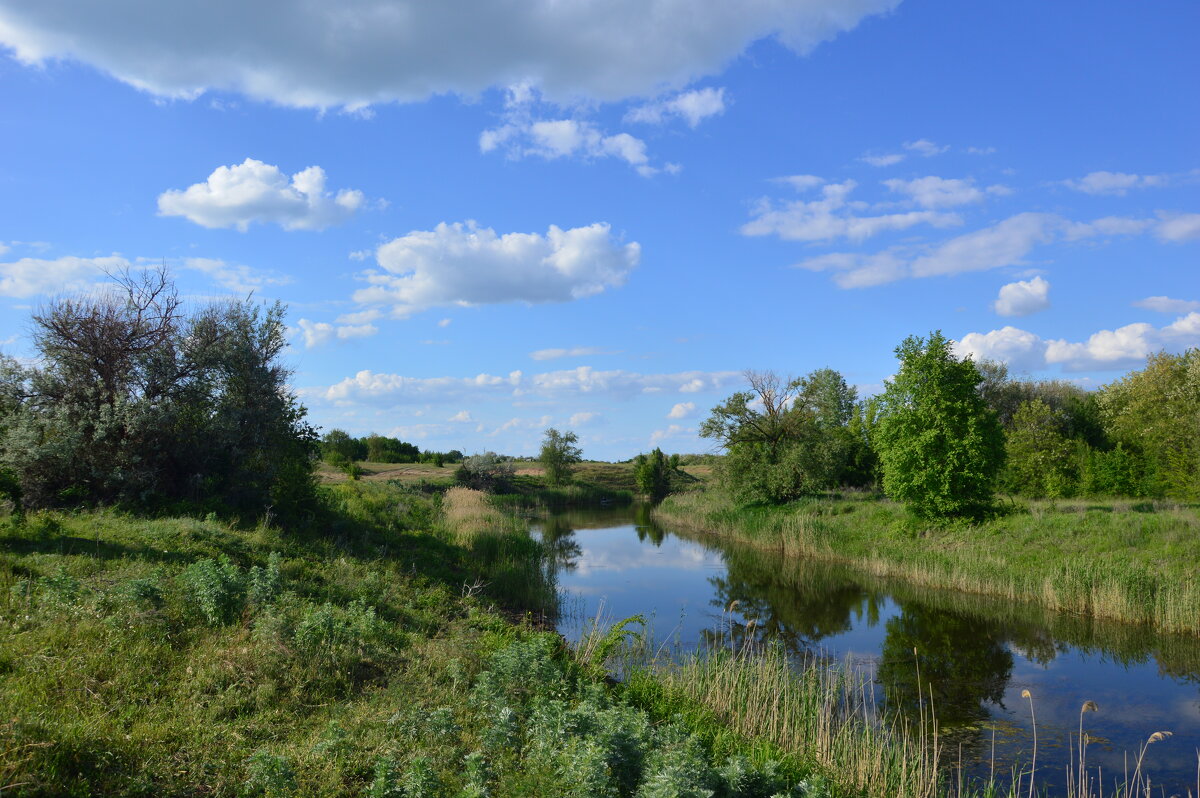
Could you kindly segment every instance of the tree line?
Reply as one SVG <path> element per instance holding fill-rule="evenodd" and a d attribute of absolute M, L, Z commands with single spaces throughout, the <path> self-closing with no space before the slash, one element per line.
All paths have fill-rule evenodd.
<path fill-rule="evenodd" d="M 926 337 L 909 337 L 895 350 L 901 366 L 880 395 L 862 400 L 839 372 L 825 367 L 798 379 L 784 379 L 771 372 L 746 372 L 749 387 L 714 407 L 699 433 L 721 444 L 727 455 L 718 469 L 723 483 L 741 503 L 780 503 L 834 488 L 878 486 L 922 517 L 976 516 L 990 508 L 996 491 L 1030 497 L 1115 496 L 1145 498 L 1200 498 L 1200 350 L 1153 354 L 1144 367 L 1094 391 L 1063 380 L 1015 380 L 1003 364 L 957 357 L 949 340 L 937 331 Z"/>
<path fill-rule="evenodd" d="M 320 451 L 323 459 L 333 465 L 343 467 L 347 464 L 363 461 L 388 464 L 429 463 L 439 466 L 461 462 L 465 456 L 457 449 L 444 452 L 430 450 L 423 452 L 414 444 L 374 433 L 357 439 L 345 431 L 337 428 L 328 431 L 320 440 Z"/>

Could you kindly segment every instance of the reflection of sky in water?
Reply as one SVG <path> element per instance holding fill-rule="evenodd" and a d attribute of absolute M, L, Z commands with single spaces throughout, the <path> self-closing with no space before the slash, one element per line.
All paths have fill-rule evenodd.
<path fill-rule="evenodd" d="M 1059 650 L 1044 666 L 999 631 L 992 650 L 1011 653 L 1011 672 L 1000 683 L 999 702 L 980 698 L 977 719 L 948 730 L 943 741 L 955 748 L 962 743 L 966 760 L 972 755 L 988 759 L 994 726 L 997 771 L 1007 773 L 1014 762 L 1028 762 L 1031 748 L 1029 701 L 1020 697 L 1025 688 L 1033 694 L 1038 730 L 1039 784 L 1061 788 L 1068 744 L 1077 745 L 1080 706 L 1092 699 L 1101 709 L 1084 717 L 1084 728 L 1093 739 L 1088 751 L 1089 770 L 1102 765 L 1108 793 L 1112 777 L 1124 771 L 1126 751 L 1132 764 L 1143 741 L 1154 731 L 1169 730 L 1175 735 L 1148 748 L 1144 766 L 1166 790 L 1166 795 L 1196 787 L 1197 749 L 1200 745 L 1200 685 L 1161 675 L 1152 655 L 1143 662 L 1125 666 L 1099 648 L 1089 652 L 1050 639 Z M 575 529 L 568 534 L 579 549 L 572 570 L 559 570 L 558 579 L 564 598 L 563 634 L 574 640 L 599 612 L 607 624 L 639 613 L 649 617 L 656 642 L 691 650 L 702 643 L 705 631 L 726 632 L 746 621 L 740 612 L 725 613 L 727 595 L 718 590 L 718 582 L 727 577 L 724 554 L 714 548 L 667 534 L 657 546 L 650 535 L 641 539 L 627 516 L 606 529 Z M 803 642 L 809 649 L 836 659 L 851 657 L 873 675 L 879 672 L 891 621 L 901 622 L 905 606 L 890 596 L 852 590 L 834 613 L 835 630 Z M 740 608 L 750 614 L 777 616 L 793 626 L 803 626 L 802 614 L 813 596 L 800 597 L 786 612 L 775 605 L 782 600 L 776 585 L 769 601 L 764 594 L 744 597 L 756 606 Z M 960 628 L 1003 628 L 986 618 L 959 617 Z M 974 639 L 940 641 L 950 654 L 971 651 Z M 968 773 L 987 775 L 987 764 L 965 765 Z M 738 590 L 754 590 L 754 584 L 738 581 Z M 924 610 L 927 617 L 937 617 L 937 611 Z M 1034 631 L 1049 639 L 1049 631 Z"/>

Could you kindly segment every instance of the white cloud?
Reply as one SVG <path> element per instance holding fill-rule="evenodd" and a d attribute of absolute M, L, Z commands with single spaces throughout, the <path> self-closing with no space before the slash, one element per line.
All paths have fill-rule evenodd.
<path fill-rule="evenodd" d="M 890 153 L 888 154 L 883 154 L 863 155 L 858 159 L 874 167 L 884 167 L 896 164 L 904 160 L 906 155 L 898 153 Z"/>
<path fill-rule="evenodd" d="M 494 1 L 472 3 L 467 14 L 461 6 L 406 0 L 364 0 L 352 4 L 296 3 L 286 0 L 259 0 L 250 4 L 228 0 L 191 4 L 139 2 L 112 5 L 83 0 L 34 3 L 0 0 L 0 41 L 27 65 L 62 57 L 84 62 L 140 89 L 165 97 L 192 98 L 207 90 L 231 91 L 287 106 L 360 110 L 375 103 L 422 100 L 444 92 L 473 96 L 488 88 L 528 80 L 557 101 L 585 97 L 607 101 L 654 94 L 721 70 L 754 41 L 771 37 L 800 54 L 856 26 L 864 17 L 891 11 L 900 0 L 815 0 L 798 4 L 764 0 L 698 5 L 677 0 L 648 0 L 638 3 L 510 3 Z"/>
<path fill-rule="evenodd" d="M 363 370 L 331 386 L 302 389 L 302 393 L 306 398 L 339 404 L 362 402 L 385 405 L 447 403 L 467 397 L 491 396 L 496 398 L 537 397 L 548 399 L 588 395 L 619 399 L 629 399 L 643 394 L 684 393 L 721 390 L 738 382 L 741 376 L 738 372 L 705 372 L 695 371 L 660 374 L 644 374 L 620 370 L 598 371 L 586 366 L 573 369 L 528 375 L 516 370 L 505 376 L 482 374 L 468 378 L 446 377 L 421 378 Z"/>
<path fill-rule="evenodd" d="M 1174 243 L 1180 243 L 1200 239 L 1200 213 L 1184 214 L 1159 213 L 1161 220 L 1158 224 L 1155 233 L 1161 240 Z"/>
<path fill-rule="evenodd" d="M 626 122 L 638 122 L 652 124 L 661 124 L 673 117 L 681 118 L 692 128 L 697 127 L 700 122 L 709 117 L 722 114 L 725 109 L 725 89 L 708 87 L 677 94 L 671 97 L 631 109 L 625 116 Z"/>
<path fill-rule="evenodd" d="M 667 419 L 681 419 L 689 417 L 694 411 L 696 406 L 694 402 L 684 402 L 675 404 L 671 409 L 667 415 Z"/>
<path fill-rule="evenodd" d="M 968 154 L 979 155 L 989 155 L 993 154 L 998 150 L 993 146 L 980 147 L 976 146 L 970 146 L 965 149 Z"/>
<path fill-rule="evenodd" d="M 206 228 L 234 227 L 245 232 L 252 222 L 275 223 L 287 230 L 320 230 L 349 218 L 364 202 L 364 195 L 358 190 L 341 189 L 335 195 L 325 191 L 325 173 L 320 166 L 310 166 L 289 178 L 276 166 L 247 157 L 244 163 L 216 168 L 205 182 L 194 184 L 185 190 L 168 190 L 158 197 L 159 213 L 165 216 L 182 216 Z"/>
<path fill-rule="evenodd" d="M 1010 283 L 1001 287 L 997 300 L 993 304 L 993 309 L 998 315 L 1012 317 L 1026 316 L 1049 308 L 1050 304 L 1048 296 L 1050 283 L 1038 275 L 1030 280 Z"/>
<path fill-rule="evenodd" d="M 916 211 L 870 216 L 856 215 L 856 211 L 862 210 L 864 203 L 850 202 L 847 197 L 857 185 L 853 179 L 842 183 L 828 183 L 821 187 L 822 198 L 811 201 L 795 200 L 777 206 L 768 200 L 761 201 L 754 214 L 755 218 L 743 225 L 741 231 L 743 235 L 758 236 L 774 234 L 785 240 L 814 241 L 827 241 L 844 237 L 856 242 L 886 231 L 902 230 L 921 224 L 944 227 L 962 224 L 961 218 L 956 214 L 927 211 Z"/>
<path fill-rule="evenodd" d="M 544 118 L 539 115 L 540 94 L 525 83 L 509 87 L 502 122 L 498 127 L 483 131 L 479 138 L 480 151 L 486 153 L 503 148 L 508 158 L 517 159 L 528 156 L 535 156 L 550 160 L 572 157 L 588 160 L 615 158 L 634 168 L 642 176 L 649 177 L 663 171 L 678 171 L 677 165 L 670 164 L 660 167 L 651 164 L 644 141 L 627 133 L 606 134 L 593 121 L 576 118 Z"/>
<path fill-rule="evenodd" d="M 1073 342 L 1062 339 L 1044 339 L 1033 333 L 1008 326 L 985 334 L 969 333 L 956 343 L 956 351 L 961 355 L 1000 360 L 1022 370 L 1036 370 L 1056 365 L 1067 371 L 1108 370 L 1127 369 L 1142 363 L 1151 354 L 1162 349 L 1176 351 L 1200 345 L 1200 313 L 1192 312 L 1161 328 L 1142 322 L 1130 324 L 1111 330 L 1100 330 L 1081 342 Z"/>
<path fill-rule="evenodd" d="M 306 348 L 314 348 L 328 343 L 335 340 L 343 341 L 355 338 L 368 337 L 378 333 L 378 328 L 371 324 L 355 325 L 334 325 L 324 322 L 313 322 L 306 319 L 300 319 L 297 323 L 299 328 L 303 335 Z"/>
<path fill-rule="evenodd" d="M 355 292 L 354 299 L 364 305 L 378 306 L 391 305 L 393 316 L 402 317 L 435 306 L 463 306 L 512 302 L 540 303 L 563 302 L 594 295 L 623 284 L 641 256 L 638 243 L 620 244 L 607 224 L 600 223 L 564 230 L 552 225 L 545 234 L 511 233 L 500 235 L 469 220 L 465 223 L 439 224 L 433 231 L 415 231 L 379 246 L 375 258 L 384 271 L 371 270 L 361 277 L 371 285 Z"/>
<path fill-rule="evenodd" d="M 459 423 L 475 423 L 475 420 L 472 416 L 469 410 L 462 410 L 446 420 L 450 422 Z"/>
<path fill-rule="evenodd" d="M 116 273 L 130 267 L 130 262 L 125 258 L 115 254 L 107 257 L 85 258 L 66 256 L 55 259 L 23 258 L 16 261 L 0 264 L 0 296 L 19 298 L 81 292 L 90 288 L 107 273 Z"/>
<path fill-rule="evenodd" d="M 649 443 L 652 446 L 656 446 L 666 439 L 675 438 L 694 433 L 694 429 L 688 428 L 681 425 L 673 424 L 664 429 L 655 430 L 651 435 Z"/>
<path fill-rule="evenodd" d="M 569 421 L 570 426 L 575 427 L 586 425 L 600 418 L 600 414 L 589 411 L 581 411 L 570 416 Z"/>
<path fill-rule="evenodd" d="M 1169 181 L 1169 176 L 1164 174 L 1156 175 L 1143 175 L 1104 171 L 1094 171 L 1079 179 L 1062 181 L 1064 185 L 1077 191 L 1095 195 L 1107 195 L 1124 196 L 1130 189 L 1165 186 Z"/>
<path fill-rule="evenodd" d="M 442 328 L 448 327 L 452 322 L 452 318 L 443 318 L 437 322 L 437 325 Z"/>
<path fill-rule="evenodd" d="M 939 145 L 927 139 L 921 139 L 904 143 L 904 148 L 910 151 L 914 152 L 923 157 L 932 157 L 943 153 L 949 150 L 949 145 Z"/>
<path fill-rule="evenodd" d="M 530 353 L 530 357 L 535 360 L 548 360 L 566 357 L 578 357 L 607 354 L 612 354 L 601 348 L 595 347 L 575 347 L 573 348 L 551 348 L 539 350 Z"/>
<path fill-rule="evenodd" d="M 1073 241 L 1087 238 L 1137 234 L 1147 230 L 1153 221 L 1108 217 L 1089 223 L 1072 222 L 1054 214 L 1020 213 L 988 227 L 955 237 L 932 247 L 896 246 L 878 253 L 829 253 L 802 261 L 795 266 L 808 270 L 833 272 L 833 280 L 842 288 L 857 288 L 877 285 L 901 279 L 949 275 L 1019 265 L 1036 246 L 1060 240 Z"/>
<path fill-rule="evenodd" d="M 1188 313 L 1194 311 L 1200 311 L 1200 301 L 1174 299 L 1164 296 L 1152 296 L 1132 303 L 1136 307 L 1162 313 Z"/>
<path fill-rule="evenodd" d="M 977 188 L 970 179 L 947 179 L 935 176 L 927 176 L 911 180 L 891 179 L 881 182 L 893 192 L 905 195 L 921 207 L 931 209 L 945 208 L 981 202 L 989 194 L 995 195 L 1010 193 L 1006 186 L 994 185 L 984 190 Z"/>
<path fill-rule="evenodd" d="M 5 242 L 0 242 L 0 255 L 3 255 L 9 251 L 11 247 L 4 243 Z"/>
<path fill-rule="evenodd" d="M 271 286 L 282 286 L 292 282 L 292 277 L 271 271 L 254 269 L 240 264 L 231 264 L 219 259 L 203 258 L 188 258 L 183 261 L 184 268 L 201 272 L 209 276 L 213 281 L 226 290 L 240 294 L 247 294 Z"/>

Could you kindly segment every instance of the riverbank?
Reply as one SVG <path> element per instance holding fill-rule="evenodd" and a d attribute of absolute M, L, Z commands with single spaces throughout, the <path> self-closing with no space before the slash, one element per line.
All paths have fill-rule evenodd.
<path fill-rule="evenodd" d="M 0 788 L 6 795 L 483 796 L 635 795 L 808 796 L 884 796 L 861 773 L 907 771 L 913 749 L 891 746 L 889 732 L 848 716 L 838 680 L 830 678 L 797 693 L 825 713 L 812 716 L 824 735 L 772 737 L 769 729 L 743 727 L 729 709 L 707 701 L 714 675 L 743 673 L 746 662 L 671 674 L 647 668 L 621 686 L 608 682 L 604 662 L 619 649 L 620 635 L 599 634 L 575 652 L 547 628 L 555 610 L 554 575 L 541 544 L 483 494 L 458 488 L 440 494 L 383 483 L 349 482 L 324 487 L 322 514 L 305 528 L 238 527 L 213 517 L 148 519 L 107 511 L 31 514 L 26 520 L 0 519 Z M 901 795 L 928 796 L 936 777 L 927 767 L 923 781 L 909 779 Z M 835 738 L 844 742 L 832 758 L 820 746 Z M 851 771 L 855 757 L 878 764 Z"/>
<path fill-rule="evenodd" d="M 1040 605 L 1048 609 L 1150 626 L 1158 631 L 1200 635 L 1200 583 L 1196 566 L 1200 561 L 1200 509 L 1172 503 L 1072 500 L 1033 502 L 979 525 L 917 526 L 896 503 L 874 496 L 809 499 L 778 507 L 739 507 L 717 490 L 708 490 L 669 497 L 655 509 L 655 519 L 668 526 L 733 540 L 789 557 L 811 557 L 842 563 L 876 576 L 902 579 L 919 586 L 950 589 Z"/>

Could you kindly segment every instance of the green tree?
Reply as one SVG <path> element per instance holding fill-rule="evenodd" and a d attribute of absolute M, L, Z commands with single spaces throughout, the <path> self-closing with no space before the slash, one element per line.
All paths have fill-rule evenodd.
<path fill-rule="evenodd" d="M 577 435 L 572 431 L 560 432 L 554 428 L 548 428 L 545 432 L 539 458 L 544 470 L 545 479 L 551 485 L 561 485 L 569 482 L 574 470 L 574 466 L 581 461 L 582 451 L 577 445 L 578 440 Z"/>
<path fill-rule="evenodd" d="M 660 449 L 656 447 L 649 455 L 639 454 L 634 460 L 634 471 L 635 483 L 639 492 L 652 498 L 658 500 L 666 496 L 670 489 L 670 475 L 673 470 L 668 459 Z"/>
<path fill-rule="evenodd" d="M 1112 440 L 1144 458 L 1154 483 L 1144 487 L 1144 493 L 1189 497 L 1200 495 L 1200 349 L 1193 348 L 1177 355 L 1161 352 L 1150 356 L 1144 369 L 1133 372 L 1103 388 L 1098 398 L 1103 421 Z"/>
<path fill-rule="evenodd" d="M 883 488 L 888 495 L 904 503 L 918 517 L 929 519 L 979 515 L 991 506 L 996 478 L 1004 463 L 1004 435 L 994 411 L 990 410 L 977 390 L 982 379 L 972 360 L 955 357 L 951 342 L 938 331 L 925 338 L 910 336 L 895 351 L 902 365 L 893 380 L 886 382 L 881 401 L 881 414 L 874 437 L 883 473 Z"/>
<path fill-rule="evenodd" d="M 1021 403 L 1013 416 L 1006 442 L 1007 467 L 1006 472 L 1007 488 L 1015 492 L 1034 497 L 1059 497 L 1071 495 L 1077 482 L 1077 475 L 1074 471 L 1074 447 L 1061 431 L 1059 421 L 1049 405 L 1040 398 Z"/>

